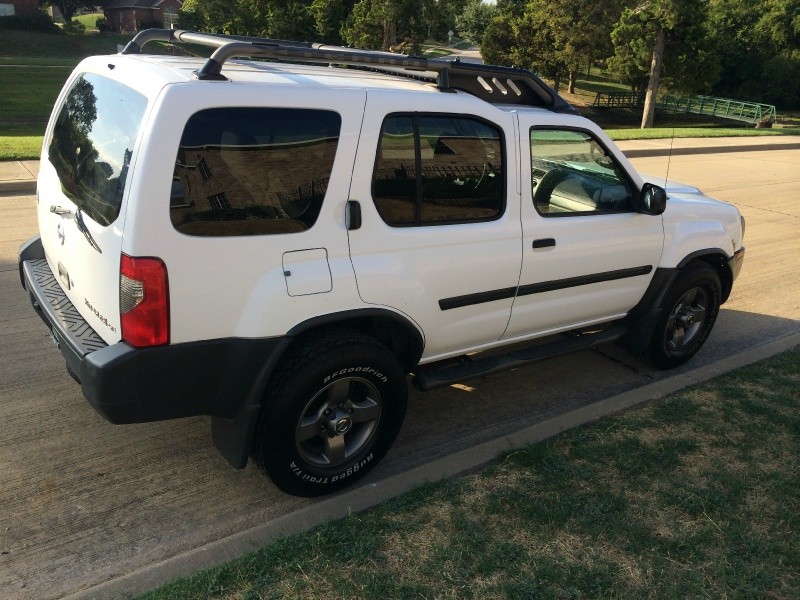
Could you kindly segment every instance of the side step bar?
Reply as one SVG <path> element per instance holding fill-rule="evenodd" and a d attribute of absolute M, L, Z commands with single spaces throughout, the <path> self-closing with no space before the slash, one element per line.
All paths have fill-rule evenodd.
<path fill-rule="evenodd" d="M 535 362 L 581 350 L 589 349 L 617 341 L 628 332 L 628 328 L 621 323 L 597 332 L 575 335 L 550 342 L 516 350 L 504 355 L 486 357 L 475 360 L 465 356 L 458 362 L 446 361 L 419 366 L 414 372 L 413 384 L 419 391 L 427 391 L 441 387 L 519 367 Z"/>

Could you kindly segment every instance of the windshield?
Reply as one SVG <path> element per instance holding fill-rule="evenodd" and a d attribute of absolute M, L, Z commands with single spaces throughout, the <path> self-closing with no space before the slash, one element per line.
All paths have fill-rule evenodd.
<path fill-rule="evenodd" d="M 108 226 L 118 217 L 132 152 L 147 102 L 144 96 L 117 82 L 95 74 L 83 74 L 73 84 L 57 118 L 49 144 L 49 160 L 57 172 L 63 192 L 81 211 L 101 225 Z"/>

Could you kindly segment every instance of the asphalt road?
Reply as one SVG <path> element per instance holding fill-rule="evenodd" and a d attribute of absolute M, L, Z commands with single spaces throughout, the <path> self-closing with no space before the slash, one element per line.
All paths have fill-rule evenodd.
<path fill-rule="evenodd" d="M 57 598 L 211 542 L 317 502 L 289 497 L 276 490 L 252 465 L 241 471 L 230 469 L 211 443 L 208 419 L 198 418 L 154 424 L 122 426 L 108 424 L 88 406 L 76 384 L 68 376 L 43 324 L 30 308 L 19 283 L 16 261 L 17 246 L 36 232 L 32 196 L 0 197 L 0 530 L 0 598 Z M 697 367 L 800 330 L 800 194 L 800 150 L 671 157 L 669 177 L 699 186 L 708 194 L 736 204 L 747 218 L 747 255 L 743 271 L 704 349 L 686 368 Z M 474 382 L 461 389 L 449 388 L 421 395 L 412 390 L 408 418 L 393 449 L 366 481 L 375 481 L 561 413 L 666 376 L 649 369 L 620 350 L 613 347 L 560 358 Z M 664 176 L 667 158 L 647 158 L 632 161 L 640 171 Z"/>

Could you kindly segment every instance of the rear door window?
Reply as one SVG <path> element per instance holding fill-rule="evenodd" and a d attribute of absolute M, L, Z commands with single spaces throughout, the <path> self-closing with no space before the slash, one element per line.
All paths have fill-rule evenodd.
<path fill-rule="evenodd" d="M 502 214 L 505 204 L 503 141 L 500 131 L 496 126 L 473 117 L 412 114 L 408 115 L 389 115 L 383 124 L 374 173 L 372 191 L 375 204 L 382 219 L 391 226 L 405 226 L 468 223 L 497 219 Z"/>
<path fill-rule="evenodd" d="M 80 210 L 99 224 L 106 226 L 115 221 L 119 214 L 133 149 L 147 104 L 146 97 L 122 84 L 102 76 L 87 73 L 80 76 L 73 84 L 57 117 L 48 147 L 48 157 L 58 176 L 63 192 Z"/>
<path fill-rule="evenodd" d="M 341 117 L 337 112 L 311 109 L 236 107 L 207 109 L 194 114 L 187 123 L 182 136 L 175 165 L 170 202 L 170 213 L 173 226 L 183 234 L 198 236 L 244 236 L 301 232 L 313 227 L 320 212 L 332 170 L 341 126 Z"/>

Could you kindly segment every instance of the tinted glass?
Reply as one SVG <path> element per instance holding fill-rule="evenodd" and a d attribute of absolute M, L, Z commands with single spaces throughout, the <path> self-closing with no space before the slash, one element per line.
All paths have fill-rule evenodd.
<path fill-rule="evenodd" d="M 144 96 L 119 83 L 98 75 L 83 74 L 72 86 L 57 118 L 49 144 L 48 156 L 59 177 L 63 192 L 83 212 L 101 225 L 108 225 L 116 219 L 119 213 L 130 161 L 147 101 Z"/>
<path fill-rule="evenodd" d="M 502 212 L 504 195 L 502 140 L 497 129 L 477 119 L 445 116 L 394 116 L 386 119 L 382 131 L 373 189 L 374 199 L 379 212 L 385 221 L 392 225 L 444 223 L 460 223 L 494 219 Z"/>
<path fill-rule="evenodd" d="M 546 216 L 606 212 L 632 211 L 632 188 L 623 170 L 603 147 L 587 132 L 559 130 L 543 130 L 535 129 L 530 131 L 532 164 L 531 181 L 534 204 L 538 212 Z"/>
<path fill-rule="evenodd" d="M 300 232 L 309 229 L 318 217 L 327 188 L 337 147 L 341 123 L 340 115 L 330 111 L 281 108 L 219 108 L 197 112 L 187 123 L 181 141 L 175 167 L 170 206 L 171 221 L 177 230 L 189 235 L 204 236 L 226 236 L 257 235 Z"/>
<path fill-rule="evenodd" d="M 415 147 L 414 126 L 412 116 L 395 116 L 386 119 L 383 126 L 374 178 L 373 193 L 376 206 L 383 220 L 391 224 L 413 224 L 417 218 L 417 207 Z"/>

